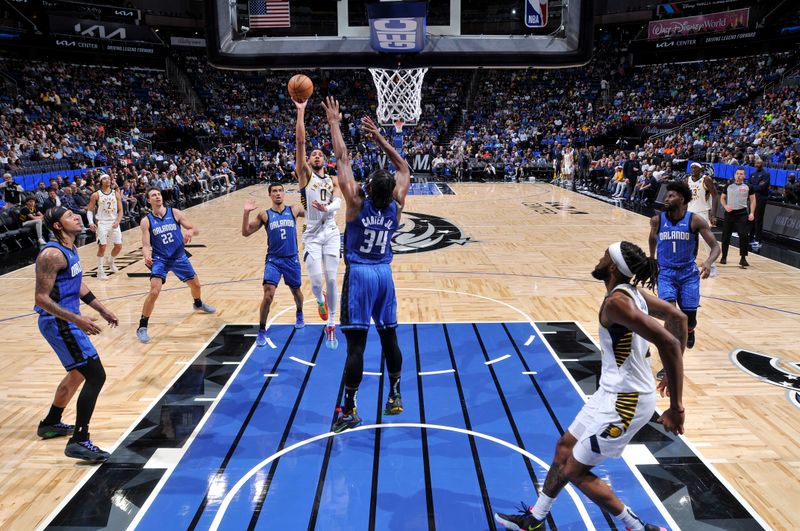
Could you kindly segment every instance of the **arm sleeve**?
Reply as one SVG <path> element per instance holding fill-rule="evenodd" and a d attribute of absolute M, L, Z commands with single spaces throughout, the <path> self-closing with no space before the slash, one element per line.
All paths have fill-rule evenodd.
<path fill-rule="evenodd" d="M 334 213 L 340 209 L 341 207 L 341 198 L 337 197 L 334 197 L 330 204 L 327 206 L 328 212 Z"/>

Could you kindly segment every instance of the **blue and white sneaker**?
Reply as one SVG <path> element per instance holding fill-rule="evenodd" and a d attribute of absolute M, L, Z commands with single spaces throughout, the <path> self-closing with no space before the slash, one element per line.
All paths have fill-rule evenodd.
<path fill-rule="evenodd" d="M 256 345 L 259 347 L 263 347 L 267 345 L 268 335 L 267 337 L 267 332 L 264 328 L 264 330 L 259 330 L 258 333 L 256 341 Z"/>
<path fill-rule="evenodd" d="M 303 312 L 297 312 L 296 315 L 296 321 L 295 326 L 294 324 L 295 329 L 300 329 L 304 327 L 305 327 L 306 323 L 305 324 Z"/>
<path fill-rule="evenodd" d="M 193 309 L 197 311 L 201 311 L 205 313 L 212 314 L 216 312 L 216 309 L 208 304 L 203 302 L 199 307 L 193 305 Z"/>
<path fill-rule="evenodd" d="M 149 335 L 146 327 L 141 327 L 137 329 L 136 334 L 138 340 L 143 343 L 148 343 L 151 339 Z"/>
<path fill-rule="evenodd" d="M 333 350 L 337 349 L 338 345 L 338 340 L 336 336 L 336 330 L 335 326 L 326 326 L 325 331 L 326 339 L 325 343 L 327 348 Z"/>
<path fill-rule="evenodd" d="M 64 452 L 66 456 L 84 461 L 95 463 L 105 462 L 109 458 L 111 454 L 102 450 L 96 446 L 92 444 L 90 440 L 79 442 L 69 441 Z"/>

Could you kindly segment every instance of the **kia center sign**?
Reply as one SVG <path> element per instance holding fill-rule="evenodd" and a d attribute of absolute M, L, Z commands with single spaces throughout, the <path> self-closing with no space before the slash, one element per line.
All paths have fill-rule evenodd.
<path fill-rule="evenodd" d="M 51 15 L 49 21 L 51 34 L 75 36 L 105 40 L 113 40 L 136 41 L 161 44 L 160 38 L 147 26 L 93 20 Z"/>
<path fill-rule="evenodd" d="M 426 39 L 426 2 L 382 2 L 367 5 L 368 10 L 371 48 L 378 52 L 387 53 L 417 53 L 425 49 Z"/>

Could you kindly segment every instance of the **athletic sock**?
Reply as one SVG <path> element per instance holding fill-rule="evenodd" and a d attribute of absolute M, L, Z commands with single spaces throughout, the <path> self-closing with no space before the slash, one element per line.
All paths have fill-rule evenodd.
<path fill-rule="evenodd" d="M 625 506 L 620 514 L 615 516 L 616 519 L 623 523 L 628 530 L 633 531 L 642 531 L 646 528 L 644 522 L 627 506 Z"/>
<path fill-rule="evenodd" d="M 400 393 L 400 376 L 391 376 L 390 374 L 389 381 L 390 385 L 390 389 L 389 398 L 394 397 Z"/>
<path fill-rule="evenodd" d="M 347 415 L 352 414 L 352 413 L 356 406 L 356 397 L 358 389 L 357 388 L 353 389 L 345 388 L 345 402 L 343 410 L 343 413 Z"/>
<path fill-rule="evenodd" d="M 69 442 L 81 442 L 89 440 L 88 425 L 76 425 L 72 436 Z"/>
<path fill-rule="evenodd" d="M 148 326 L 149 317 L 142 315 L 139 322 L 139 328 L 147 328 Z"/>
<path fill-rule="evenodd" d="M 202 306 L 202 302 L 201 299 L 197 298 L 199 299 L 194 299 L 194 306 L 195 308 L 199 308 Z"/>
<path fill-rule="evenodd" d="M 534 517 L 538 520 L 544 520 L 549 512 L 556 499 L 557 498 L 552 498 L 541 492 L 536 502 L 532 508 L 532 513 Z"/>
<path fill-rule="evenodd" d="M 104 266 L 104 257 L 100 256 L 97 258 L 98 262 L 98 271 L 102 271 Z"/>
<path fill-rule="evenodd" d="M 46 417 L 41 422 L 48 425 L 53 425 L 61 421 L 62 415 L 64 408 L 61 408 L 54 405 L 51 405 L 50 409 Z"/>

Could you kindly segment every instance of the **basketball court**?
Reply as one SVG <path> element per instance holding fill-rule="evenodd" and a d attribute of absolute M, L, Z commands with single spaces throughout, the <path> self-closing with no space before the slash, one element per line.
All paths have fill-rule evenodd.
<path fill-rule="evenodd" d="M 148 284 L 139 230 L 125 232 L 119 272 L 103 283 L 92 277 L 95 245 L 79 248 L 90 288 L 120 319 L 120 326 L 93 338 L 108 376 L 91 423 L 92 440 L 113 455 L 100 466 L 83 466 L 63 456 L 63 440 L 39 441 L 34 431 L 63 372 L 38 331 L 33 307 L 33 265 L 0 277 L 0 323 L 8 355 L 0 381 L 5 405 L 1 419 L 0 527 L 15 529 L 495 529 L 492 512 L 512 512 L 520 500 L 532 504 L 545 477 L 556 441 L 597 386 L 601 361 L 597 343 L 598 311 L 606 289 L 589 274 L 610 243 L 627 239 L 647 249 L 648 218 L 544 183 L 498 184 L 416 182 L 393 243 L 405 412 L 395 417 L 382 416 L 386 373 L 374 329 L 370 331 L 358 404 L 364 425 L 336 435 L 330 431 L 342 390 L 346 346 L 326 350 L 307 278 L 303 280 L 308 327 L 294 330 L 294 304 L 288 288 L 278 287 L 270 316 L 270 343 L 261 349 L 255 346 L 266 238 L 240 236 L 243 203 L 253 197 L 262 209 L 270 206 L 266 186 L 254 185 L 185 210 L 200 233 L 187 248 L 203 287 L 203 299 L 219 310 L 214 316 L 193 313 L 188 288 L 170 275 L 150 320 L 151 343 L 139 344 L 134 333 Z M 651 421 L 619 458 L 594 469 L 644 519 L 672 529 L 791 529 L 800 503 L 800 418 L 796 332 L 800 309 L 800 277 L 794 268 L 754 255 L 749 270 L 719 265 L 719 276 L 703 281 L 696 347 L 685 354 L 686 436 L 674 437 Z M 367 13 L 363 1 L 347 0 L 305 16 L 297 0 L 291 29 L 267 30 L 248 24 L 245 2 L 209 2 L 209 61 L 217 67 L 254 69 L 379 68 L 372 76 L 388 103 L 379 110 L 381 124 L 396 127 L 398 137 L 417 122 L 426 68 L 479 67 L 548 67 L 584 64 L 591 57 L 592 23 L 591 1 L 523 2 L 518 11 L 471 0 L 431 0 L 427 12 Z M 548 518 L 548 529 L 619 529 L 614 519 L 568 485 Z M 288 185 L 286 204 L 299 204 L 298 187 Z M 393 43 L 388 53 L 374 53 L 375 43 Z M 417 70 L 395 76 L 396 67 Z M 64 419 L 74 418 L 74 406 L 68 407 Z"/>

